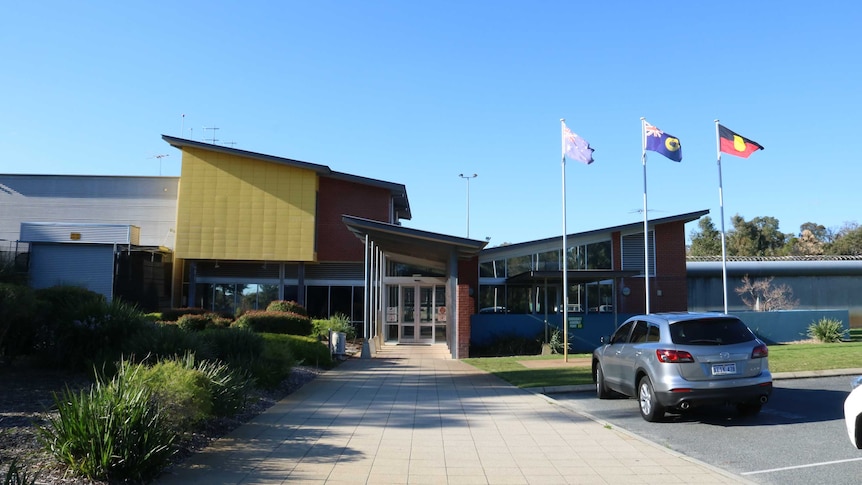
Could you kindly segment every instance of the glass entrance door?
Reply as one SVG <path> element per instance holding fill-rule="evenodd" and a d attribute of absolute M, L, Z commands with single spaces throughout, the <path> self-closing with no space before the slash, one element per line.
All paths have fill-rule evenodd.
<path fill-rule="evenodd" d="M 446 329 L 447 321 L 446 294 L 444 285 L 422 284 L 399 286 L 397 292 L 389 292 L 390 297 L 389 308 L 398 308 L 397 335 L 398 343 L 418 343 L 429 344 L 446 342 Z M 387 336 L 395 337 L 394 332 L 386 331 Z M 390 320 L 387 325 L 393 328 L 395 323 Z M 395 296 L 399 301 L 392 301 Z"/>

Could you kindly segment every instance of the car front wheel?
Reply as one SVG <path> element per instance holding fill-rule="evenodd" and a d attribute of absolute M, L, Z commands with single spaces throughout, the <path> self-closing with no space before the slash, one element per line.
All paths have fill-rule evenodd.
<path fill-rule="evenodd" d="M 645 420 L 649 422 L 655 422 L 661 420 L 665 414 L 665 409 L 658 401 L 650 380 L 647 376 L 643 376 L 639 381 L 638 390 L 638 397 L 640 413 Z"/>

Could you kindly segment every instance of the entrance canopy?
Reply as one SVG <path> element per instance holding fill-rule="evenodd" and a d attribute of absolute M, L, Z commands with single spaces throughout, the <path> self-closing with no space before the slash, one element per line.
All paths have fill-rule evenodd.
<path fill-rule="evenodd" d="M 406 262 L 419 262 L 445 267 L 453 253 L 459 259 L 470 259 L 476 256 L 487 245 L 487 241 L 481 241 L 451 236 L 408 228 L 398 225 L 351 216 L 343 215 L 342 220 L 350 231 L 354 233 L 359 239 L 364 241 L 366 236 L 382 251 L 391 259 Z"/>

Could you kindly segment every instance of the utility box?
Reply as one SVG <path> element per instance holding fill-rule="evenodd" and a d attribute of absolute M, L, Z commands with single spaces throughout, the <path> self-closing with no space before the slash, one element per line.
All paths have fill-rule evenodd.
<path fill-rule="evenodd" d="M 331 353 L 337 356 L 344 356 L 346 353 L 346 333 L 342 332 L 330 331 L 330 343 Z"/>

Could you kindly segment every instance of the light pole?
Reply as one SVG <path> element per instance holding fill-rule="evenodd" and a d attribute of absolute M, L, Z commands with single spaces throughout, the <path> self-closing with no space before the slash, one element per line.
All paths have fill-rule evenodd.
<path fill-rule="evenodd" d="M 469 175 L 464 175 L 463 173 L 458 176 L 467 181 L 467 190 L 466 194 L 467 206 L 466 231 L 466 237 L 469 238 L 470 204 L 470 193 L 469 189 L 470 185 L 470 179 L 476 178 L 479 175 L 475 174 Z"/>

